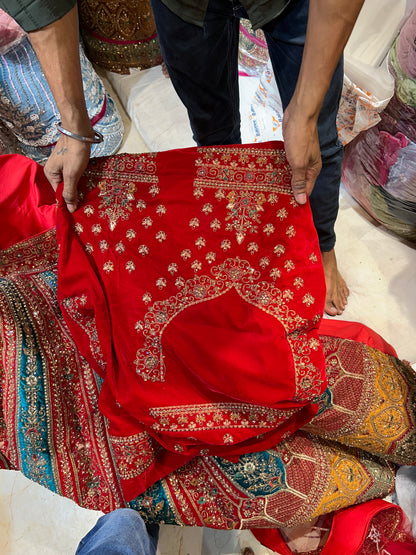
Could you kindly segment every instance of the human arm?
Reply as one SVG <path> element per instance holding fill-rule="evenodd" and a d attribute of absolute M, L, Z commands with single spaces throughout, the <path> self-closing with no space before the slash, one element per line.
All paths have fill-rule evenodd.
<path fill-rule="evenodd" d="M 334 72 L 361 8 L 365 0 L 310 0 L 306 39 L 301 67 L 295 91 L 283 117 L 283 135 L 287 158 L 292 170 L 292 187 L 296 199 L 300 204 L 304 204 L 313 187 L 321 169 L 321 159 L 317 127 L 319 113 Z"/>
<path fill-rule="evenodd" d="M 74 5 L 64 16 L 40 29 L 29 32 L 29 36 L 53 95 L 60 114 L 62 127 L 81 136 L 93 138 L 94 132 L 89 119 L 84 97 L 79 54 L 78 7 Z M 62 135 L 59 139 L 45 166 L 45 174 L 55 189 L 62 180 L 64 181 L 63 195 L 69 211 L 73 212 L 77 206 L 77 184 L 88 163 L 90 155 L 90 144 L 81 142 L 69 137 Z"/>

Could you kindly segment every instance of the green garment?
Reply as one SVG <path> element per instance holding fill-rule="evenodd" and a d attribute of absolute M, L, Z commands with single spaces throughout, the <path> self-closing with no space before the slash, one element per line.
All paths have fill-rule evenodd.
<path fill-rule="evenodd" d="M 399 62 L 397 55 L 397 38 L 391 49 L 389 54 L 391 64 L 396 74 L 396 90 L 398 98 L 405 104 L 416 109 L 416 80 L 407 75 L 403 70 Z"/>
<path fill-rule="evenodd" d="M 27 32 L 36 30 L 46 26 L 61 18 L 76 4 L 76 0 L 0 0 L 0 8 L 7 13 Z"/>
<path fill-rule="evenodd" d="M 246 11 L 253 27 L 256 30 L 264 25 L 282 13 L 291 0 L 240 0 L 241 4 Z M 202 27 L 204 20 L 207 7 L 209 0 L 162 0 L 163 3 L 173 12 L 185 21 Z M 224 0 L 225 3 L 231 0 Z"/>

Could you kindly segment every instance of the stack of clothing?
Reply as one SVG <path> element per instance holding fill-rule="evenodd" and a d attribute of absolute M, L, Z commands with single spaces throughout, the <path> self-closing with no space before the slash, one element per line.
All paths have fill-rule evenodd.
<path fill-rule="evenodd" d="M 416 8 L 402 28 L 390 51 L 389 59 L 390 69 L 395 79 L 395 92 L 384 111 L 380 114 L 381 120 L 378 125 L 362 133 L 346 146 L 342 179 L 345 186 L 352 195 L 377 221 L 407 240 L 416 241 L 416 42 Z"/>

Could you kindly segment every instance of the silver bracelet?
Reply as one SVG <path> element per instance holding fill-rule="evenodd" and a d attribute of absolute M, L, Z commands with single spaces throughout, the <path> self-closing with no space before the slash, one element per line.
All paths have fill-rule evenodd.
<path fill-rule="evenodd" d="M 62 134 L 67 136 L 71 138 L 84 143 L 97 144 L 102 143 L 104 139 L 103 135 L 97 131 L 94 130 L 94 137 L 87 137 L 76 134 L 68 130 L 63 128 L 59 122 L 56 126 L 57 130 Z"/>

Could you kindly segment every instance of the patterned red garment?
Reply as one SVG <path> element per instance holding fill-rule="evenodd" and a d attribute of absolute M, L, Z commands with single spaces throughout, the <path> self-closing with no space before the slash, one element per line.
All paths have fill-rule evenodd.
<path fill-rule="evenodd" d="M 150 484 L 197 455 L 239 456 L 243 453 L 270 448 L 310 420 L 318 409 L 316 398 L 326 389 L 325 362 L 317 331 L 324 305 L 325 287 L 317 239 L 308 205 L 298 206 L 290 190 L 290 175 L 282 143 L 265 143 L 258 146 L 232 146 L 189 149 L 152 154 L 116 156 L 91 163 L 79 187 L 82 198 L 79 209 L 71 216 L 62 201 L 58 214 L 57 236 L 60 247 L 58 295 L 67 323 L 82 354 L 104 380 L 100 397 L 100 408 L 107 417 L 117 460 L 123 460 L 123 491 L 131 499 Z M 143 453 L 137 466 L 137 450 Z"/>
<path fill-rule="evenodd" d="M 350 507 L 333 513 L 329 535 L 323 546 L 312 551 L 300 552 L 309 555 L 403 555 L 416 553 L 416 543 L 413 538 L 410 522 L 400 507 L 380 499 L 376 499 Z M 282 555 L 295 555 L 293 551 L 287 545 L 279 529 L 256 529 L 252 531 L 256 538 L 264 545 Z"/>

